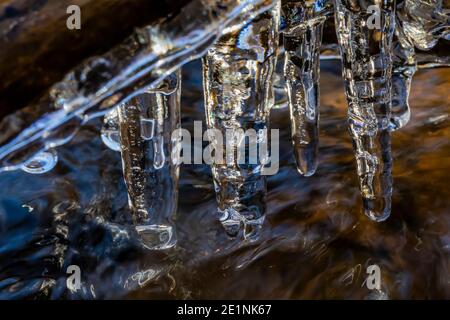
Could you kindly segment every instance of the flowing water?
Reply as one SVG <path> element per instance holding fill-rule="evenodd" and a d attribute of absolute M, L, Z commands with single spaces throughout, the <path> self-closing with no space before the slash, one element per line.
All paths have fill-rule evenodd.
<path fill-rule="evenodd" d="M 268 178 L 266 220 L 259 240 L 249 243 L 227 236 L 217 217 L 217 207 L 211 171 L 208 165 L 183 165 L 181 169 L 177 227 L 178 246 L 167 252 L 149 251 L 143 248 L 127 228 L 128 200 L 122 174 L 120 154 L 105 147 L 100 139 L 101 121 L 95 121 L 82 128 L 70 143 L 58 149 L 59 162 L 53 170 L 43 175 L 30 175 L 21 171 L 2 173 L 0 177 L 0 298 L 44 297 L 49 298 L 293 298 L 450 298 L 450 230 L 448 173 L 450 169 L 450 105 L 447 98 L 450 69 L 420 70 L 414 79 L 411 96 L 412 119 L 406 127 L 394 133 L 392 146 L 394 187 L 391 218 L 382 223 L 374 223 L 361 214 L 361 205 L 351 142 L 347 129 L 345 95 L 338 62 L 322 61 L 321 88 L 321 121 L 318 171 L 311 177 L 302 177 L 297 171 L 290 140 L 289 109 L 272 110 L 271 127 L 281 128 L 280 173 Z M 192 131 L 193 120 L 204 121 L 203 92 L 201 86 L 201 62 L 196 61 L 184 67 L 184 83 L 182 91 L 182 127 Z M 80 265 L 83 282 L 82 291 L 72 293 L 66 289 L 66 270 L 68 265 Z M 363 284 L 366 278 L 366 267 L 372 264 L 380 265 L 382 280 L 382 291 L 371 291 Z"/>
<path fill-rule="evenodd" d="M 265 0 L 220 2 L 195 0 L 178 17 L 160 25 L 140 29 L 123 43 L 103 56 L 90 59 L 55 85 L 37 106 L 27 108 L 3 120 L 1 137 L 0 212 L 0 298 L 357 298 L 380 299 L 449 297 L 449 231 L 446 175 L 449 158 L 447 82 L 450 76 L 448 69 L 417 70 L 418 57 L 412 48 L 429 49 L 448 34 L 448 21 L 439 1 L 433 7 L 416 0 L 396 7 L 394 1 L 382 2 L 377 29 L 366 27 L 373 14 L 364 0 L 354 4 L 334 0 L 335 23 L 342 61 L 323 60 L 318 73 L 323 24 L 333 11 L 331 1 L 273 1 Z M 206 127 L 213 130 L 248 129 L 263 131 L 270 127 L 280 129 L 279 173 L 263 177 L 265 158 L 254 164 L 181 165 L 172 151 L 179 151 L 180 141 L 170 133 L 180 125 L 179 100 L 181 95 L 181 127 L 195 132 L 194 121 L 206 121 Z M 68 290 L 66 268 L 75 265 L 81 269 L 82 290 Z M 381 286 L 373 291 L 366 284 L 368 266 L 379 265 L 382 277 Z M 280 12 L 284 18 L 282 25 L 285 53 L 277 55 Z M 182 78 L 172 72 L 183 64 Z M 229 237 L 236 234 L 243 223 L 243 237 Z M 202 66 L 198 60 L 185 65 L 189 61 L 205 55 Z M 283 73 L 288 97 L 284 96 Z M 97 117 L 107 114 L 103 124 Z"/>

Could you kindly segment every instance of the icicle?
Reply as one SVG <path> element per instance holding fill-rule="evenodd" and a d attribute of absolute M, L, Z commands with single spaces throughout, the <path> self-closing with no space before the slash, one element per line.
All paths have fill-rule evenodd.
<path fill-rule="evenodd" d="M 172 138 L 172 133 L 180 127 L 180 76 L 179 71 L 165 80 L 159 88 L 137 96 L 119 108 L 119 120 L 120 140 L 124 175 L 129 197 L 129 204 L 137 230 L 145 246 L 152 249 L 165 249 L 174 246 L 176 242 L 175 225 L 174 225 L 178 199 L 178 185 L 179 163 L 170 157 L 173 150 L 180 141 Z"/>
<path fill-rule="evenodd" d="M 292 139 L 298 170 L 303 176 L 310 176 L 315 173 L 317 166 L 318 138 L 319 104 L 320 53 L 323 27 L 327 15 L 330 11 L 330 2 L 322 0 L 311 1 L 295 0 L 285 0 L 281 6 L 286 27 L 284 31 L 285 65 L 284 72 L 286 80 L 286 89 L 288 96 L 290 110 Z"/>
<path fill-rule="evenodd" d="M 204 83 L 206 114 L 207 125 L 210 130 L 215 129 L 221 132 L 223 136 L 227 136 L 226 143 L 219 146 L 218 140 L 214 141 L 216 149 L 227 150 L 227 159 L 222 163 L 213 162 L 212 168 L 215 184 L 221 221 L 229 234 L 237 234 L 242 224 L 244 228 L 244 237 L 251 240 L 256 239 L 264 220 L 266 183 L 266 178 L 260 173 L 265 160 L 260 157 L 254 164 L 247 161 L 240 163 L 235 155 L 239 143 L 245 143 L 245 151 L 248 155 L 254 147 L 251 141 L 247 143 L 244 139 L 238 139 L 237 143 L 232 142 L 230 132 L 237 133 L 239 129 L 246 130 L 253 129 L 256 134 L 261 149 L 261 137 L 269 125 L 269 114 L 273 101 L 272 84 L 276 59 L 276 50 L 278 43 L 279 5 L 272 10 L 259 15 L 251 22 L 238 31 L 221 38 L 218 42 L 208 53 L 204 59 Z"/>
<path fill-rule="evenodd" d="M 408 99 L 412 78 L 417 69 L 417 64 L 414 46 L 422 50 L 429 50 L 436 45 L 440 38 L 448 36 L 450 29 L 449 18 L 442 6 L 442 0 L 421 1 L 417 0 L 406 0 L 398 6 L 396 37 L 397 40 L 394 47 L 393 84 L 393 98 L 391 124 L 391 130 L 396 130 L 404 126 L 409 121 L 410 115 L 410 111 Z"/>
<path fill-rule="evenodd" d="M 409 96 L 412 79 L 417 69 L 414 47 L 407 38 L 403 35 L 403 31 L 398 28 L 396 30 L 396 37 L 394 41 L 394 56 L 392 74 L 392 108 L 390 126 L 390 130 L 393 131 L 397 130 L 405 126 L 409 121 L 410 117 Z"/>
<path fill-rule="evenodd" d="M 392 187 L 392 177 L 391 172 L 392 164 L 389 127 L 391 108 L 392 45 L 392 40 L 395 22 L 395 0 L 387 0 L 380 2 L 373 0 L 359 0 L 351 1 L 335 0 L 335 17 L 337 34 L 341 49 L 344 77 L 349 108 L 348 112 L 350 133 L 353 140 L 357 164 L 360 187 L 363 199 L 364 209 L 367 216 L 376 221 L 383 221 L 390 215 Z"/>

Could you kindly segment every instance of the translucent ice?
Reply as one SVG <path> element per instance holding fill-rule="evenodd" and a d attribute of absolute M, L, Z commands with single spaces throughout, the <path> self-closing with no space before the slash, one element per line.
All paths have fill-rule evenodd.
<path fill-rule="evenodd" d="M 52 149 L 45 151 L 39 153 L 30 160 L 25 163 L 25 164 L 21 166 L 21 169 L 26 172 L 32 174 L 42 174 L 51 171 L 56 165 L 58 161 L 58 157 L 56 151 Z"/>
<path fill-rule="evenodd" d="M 153 249 L 165 249 L 176 245 L 175 222 L 178 198 L 178 187 L 179 163 L 171 158 L 173 149 L 177 149 L 180 141 L 172 138 L 172 133 L 180 127 L 180 91 L 181 81 L 179 72 L 168 77 L 158 88 L 149 91 L 134 98 L 119 108 L 119 135 L 124 175 L 129 197 L 129 205 L 137 231 L 146 247 Z"/>
<path fill-rule="evenodd" d="M 213 162 L 212 167 L 221 221 L 230 234 L 235 234 L 240 230 L 240 226 L 244 226 L 244 237 L 252 240 L 257 238 L 261 226 L 264 220 L 266 184 L 266 178 L 260 173 L 265 160 L 260 158 L 254 164 L 249 161 L 239 162 L 235 155 L 240 143 L 244 143 L 246 152 L 255 147 L 255 141 L 248 141 L 244 138 L 233 141 L 227 133 L 231 131 L 236 133 L 240 130 L 253 130 L 258 135 L 269 127 L 269 115 L 273 102 L 272 84 L 278 44 L 279 6 L 271 10 L 259 15 L 252 21 L 240 29 L 221 38 L 213 48 L 208 52 L 203 61 L 204 69 L 204 82 L 206 117 L 208 128 L 217 130 L 227 137 L 226 146 L 217 146 L 228 150 L 232 148 L 231 156 L 227 151 L 227 159 L 222 163 Z"/>
<path fill-rule="evenodd" d="M 318 139 L 319 105 L 320 52 L 321 48 L 323 27 L 327 14 L 331 13 L 331 2 L 322 0 L 311 1 L 295 0 L 284 0 L 282 4 L 282 11 L 285 23 L 284 36 L 285 60 L 284 72 L 286 80 L 286 89 L 288 96 L 291 121 L 291 134 L 298 171 L 305 176 L 310 176 L 316 171 L 317 165 Z"/>
<path fill-rule="evenodd" d="M 105 115 L 101 132 L 101 136 L 103 143 L 113 151 L 120 151 L 121 149 L 120 145 L 119 130 L 119 107 L 114 108 Z"/>
<path fill-rule="evenodd" d="M 389 217 L 391 209 L 392 179 L 391 171 L 392 165 L 392 160 L 390 148 L 390 132 L 392 69 L 392 60 L 393 54 L 392 45 L 395 23 L 395 1 L 391 0 L 380 2 L 373 0 L 359 0 L 353 1 L 335 0 L 335 16 L 336 30 L 341 50 L 344 80 L 349 109 L 348 114 L 349 129 L 353 142 L 357 166 L 360 188 L 363 199 L 364 210 L 367 216 L 376 221 L 383 221 Z"/>

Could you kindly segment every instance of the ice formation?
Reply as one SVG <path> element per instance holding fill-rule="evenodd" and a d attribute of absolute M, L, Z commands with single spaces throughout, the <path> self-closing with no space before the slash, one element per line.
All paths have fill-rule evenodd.
<path fill-rule="evenodd" d="M 176 208 L 178 164 L 171 151 L 179 142 L 171 137 L 172 131 L 180 126 L 179 101 L 181 81 L 177 69 L 192 59 L 203 57 L 206 120 L 209 128 L 223 133 L 228 129 L 254 129 L 258 134 L 269 127 L 270 108 L 274 105 L 273 81 L 279 48 L 279 38 L 282 33 L 284 56 L 283 75 L 291 119 L 292 142 L 298 170 L 302 176 L 312 176 L 318 165 L 317 156 L 318 148 L 320 57 L 324 22 L 334 14 L 335 25 L 348 105 L 348 124 L 353 143 L 365 215 L 375 221 L 384 221 L 391 213 L 392 178 L 391 132 L 406 125 L 411 113 L 408 100 L 412 78 L 419 65 L 430 66 L 449 63 L 449 59 L 431 55 L 424 59 L 423 51 L 432 49 L 441 39 L 449 39 L 449 10 L 443 7 L 442 0 L 381 0 L 281 0 L 192 0 L 176 17 L 157 25 L 139 29 L 121 45 L 102 56 L 89 59 L 55 85 L 34 109 L 38 116 L 10 129 L 0 146 L 0 171 L 21 169 L 31 173 L 42 173 L 51 169 L 58 161 L 55 148 L 68 142 L 82 124 L 95 117 L 106 115 L 101 137 L 108 147 L 121 152 L 131 211 L 137 231 L 149 248 L 167 248 L 175 244 L 174 219 Z M 236 234 L 243 225 L 245 239 L 255 239 L 264 220 L 266 181 L 261 172 L 265 159 L 243 164 L 227 157 L 226 163 L 211 163 L 221 220 L 229 233 Z M 230 144 L 248 143 L 238 139 Z M 224 142 L 214 141 L 217 147 Z"/>

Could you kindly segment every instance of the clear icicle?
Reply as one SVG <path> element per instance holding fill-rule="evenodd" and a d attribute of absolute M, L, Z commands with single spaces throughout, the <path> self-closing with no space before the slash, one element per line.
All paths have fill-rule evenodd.
<path fill-rule="evenodd" d="M 373 0 L 359 0 L 351 1 L 335 0 L 335 17 L 337 34 L 341 50 L 344 77 L 349 108 L 348 113 L 349 128 L 355 151 L 360 187 L 363 199 L 364 210 L 367 216 L 376 221 L 382 221 L 388 218 L 391 208 L 392 182 L 392 160 L 390 146 L 390 135 L 389 128 L 391 108 L 392 42 L 395 23 L 395 0 L 387 0 L 380 2 Z M 374 7 L 379 14 L 373 12 Z"/>
<path fill-rule="evenodd" d="M 58 161 L 58 157 L 57 153 L 54 149 L 50 149 L 39 153 L 20 167 L 25 172 L 32 174 L 43 174 L 48 172 L 52 170 L 56 165 Z"/>
<path fill-rule="evenodd" d="M 180 76 L 178 72 L 164 81 L 159 88 L 137 96 L 119 108 L 119 131 L 124 175 L 129 197 L 129 204 L 137 231 L 146 247 L 153 249 L 165 249 L 176 245 L 175 220 L 178 198 L 178 188 L 179 162 L 172 157 L 172 149 L 179 149 L 180 140 L 171 134 L 180 127 Z"/>
<path fill-rule="evenodd" d="M 410 116 L 409 96 L 412 79 L 417 69 L 414 47 L 404 35 L 402 30 L 396 27 L 396 36 L 394 40 L 394 47 L 393 51 L 394 55 L 392 74 L 392 105 L 390 126 L 390 130 L 393 131 L 397 130 L 405 126 L 409 122 Z"/>
<path fill-rule="evenodd" d="M 311 1 L 295 0 L 284 0 L 282 4 L 282 12 L 286 26 L 284 32 L 285 64 L 284 71 L 291 118 L 291 134 L 298 171 L 305 176 L 310 176 L 315 173 L 317 166 L 318 140 L 319 105 L 320 52 L 322 39 L 323 26 L 327 15 L 330 11 L 330 2 L 322 0 Z"/>
<path fill-rule="evenodd" d="M 257 238 L 264 219 L 265 205 L 266 179 L 260 172 L 266 161 L 260 157 L 255 165 L 249 161 L 245 163 L 238 162 L 238 157 L 229 155 L 235 155 L 237 150 L 237 144 L 231 142 L 229 132 L 237 133 L 240 129 L 245 130 L 253 129 L 257 136 L 262 137 L 269 126 L 269 117 L 270 109 L 273 104 L 273 90 L 272 86 L 278 41 L 279 15 L 279 5 L 271 10 L 259 15 L 251 22 L 232 34 L 222 37 L 214 47 L 209 51 L 204 59 L 204 83 L 206 114 L 207 125 L 209 130 L 218 129 L 227 140 L 226 144 L 210 138 L 215 149 L 227 150 L 227 158 L 224 163 L 213 162 L 212 167 L 221 221 L 229 234 L 237 234 L 243 224 L 245 238 L 252 240 Z M 245 151 L 247 155 L 254 146 L 241 139 L 245 144 Z M 259 137 L 259 148 L 263 144 Z M 232 145 L 232 152 L 228 153 Z"/>
<path fill-rule="evenodd" d="M 449 6 L 448 1 L 438 0 L 405 0 L 399 4 L 398 13 L 399 20 L 401 21 L 401 27 L 404 33 L 415 47 L 422 50 L 429 50 L 436 45 L 440 38 L 444 38 L 448 40 L 450 35 L 450 23 Z"/>

